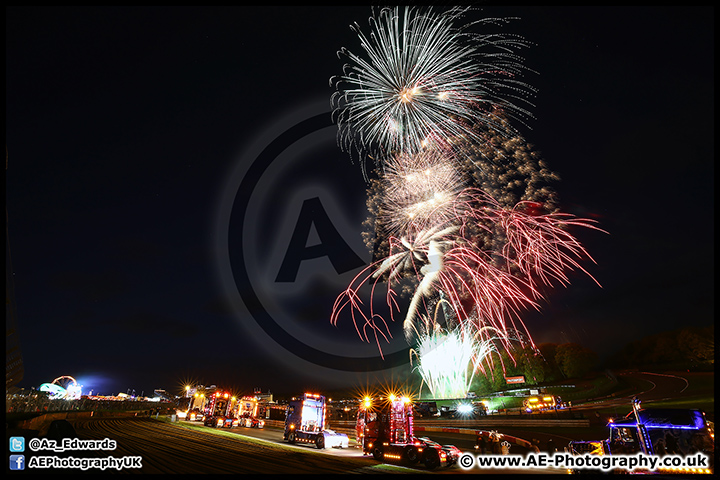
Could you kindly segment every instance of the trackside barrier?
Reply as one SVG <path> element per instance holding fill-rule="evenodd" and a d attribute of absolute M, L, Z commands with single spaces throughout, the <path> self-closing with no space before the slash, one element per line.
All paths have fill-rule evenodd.
<path fill-rule="evenodd" d="M 495 429 L 498 427 L 575 427 L 586 428 L 590 426 L 590 421 L 588 418 L 574 419 L 532 418 L 516 416 L 491 416 L 486 418 L 471 420 L 456 420 L 452 423 L 461 428 L 484 428 Z M 416 426 L 421 425 L 432 426 L 422 420 L 414 422 Z"/>
<path fill-rule="evenodd" d="M 590 426 L 590 420 L 586 418 L 580 419 L 549 419 L 496 416 L 493 416 L 486 419 L 478 419 L 466 421 L 462 420 L 456 420 L 449 422 L 455 425 L 459 428 L 475 430 L 478 429 L 495 430 L 501 427 L 575 427 L 586 428 Z M 331 421 L 331 424 L 338 428 L 354 428 L 354 422 L 350 421 Z M 415 429 L 422 426 L 430 427 L 434 427 L 436 421 L 428 420 L 415 420 L 414 425 Z"/>

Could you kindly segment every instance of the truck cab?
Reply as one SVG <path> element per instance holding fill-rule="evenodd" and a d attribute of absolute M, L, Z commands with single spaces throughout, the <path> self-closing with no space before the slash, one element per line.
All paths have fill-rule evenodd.
<path fill-rule="evenodd" d="M 375 398 L 365 397 L 358 411 L 356 430 L 364 455 L 371 455 L 377 460 L 393 460 L 412 465 L 421 461 L 429 470 L 442 466 L 449 466 L 455 463 L 460 456 L 460 452 L 455 446 L 442 446 L 428 439 L 422 439 L 414 437 L 413 422 L 413 406 L 411 400 L 407 397 L 398 397 L 394 395 Z"/>
<path fill-rule="evenodd" d="M 206 407 L 208 402 L 208 398 L 205 394 L 205 392 L 197 392 L 189 398 L 189 402 L 188 407 L 184 415 L 185 419 L 189 421 L 202 421 L 204 416 Z"/>
<path fill-rule="evenodd" d="M 554 411 L 567 408 L 567 404 L 563 402 L 560 396 L 556 395 L 547 394 L 545 395 L 536 395 L 528 397 L 523 401 L 523 408 L 526 413 L 549 411 Z"/>
<path fill-rule="evenodd" d="M 283 439 L 289 443 L 312 443 L 319 449 L 330 447 L 347 448 L 349 441 L 347 435 L 326 429 L 327 415 L 325 397 L 319 394 L 305 393 L 304 395 L 289 402 L 287 407 Z"/>
<path fill-rule="evenodd" d="M 230 392 L 217 390 L 209 396 L 203 421 L 205 425 L 220 428 L 231 428 L 237 425 L 236 419 L 233 413 L 236 403 L 236 399 Z"/>
<path fill-rule="evenodd" d="M 265 421 L 258 417 L 258 398 L 254 396 L 244 396 L 238 400 L 236 408 L 236 416 L 238 420 L 238 424 L 243 427 L 252 428 L 264 428 Z"/>
<path fill-rule="evenodd" d="M 587 453 L 601 455 L 630 455 L 639 453 L 662 456 L 669 454 L 688 456 L 697 453 L 704 453 L 709 459 L 709 468 L 705 469 L 698 468 L 696 472 L 663 470 L 657 473 L 712 473 L 714 469 L 714 437 L 703 411 L 698 409 L 640 408 L 639 400 L 633 400 L 633 410 L 624 417 L 610 420 L 608 424 L 609 433 L 607 439 L 594 441 L 574 441 L 569 443 L 570 453 L 577 454 Z"/>

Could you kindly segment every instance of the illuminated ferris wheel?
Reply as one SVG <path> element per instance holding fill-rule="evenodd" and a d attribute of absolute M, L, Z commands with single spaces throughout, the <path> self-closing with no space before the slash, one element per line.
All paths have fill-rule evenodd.
<path fill-rule="evenodd" d="M 45 391 L 49 393 L 51 399 L 80 399 L 82 386 L 78 384 L 76 380 L 71 376 L 61 376 L 58 377 L 50 383 L 44 383 L 39 388 L 40 391 Z"/>
<path fill-rule="evenodd" d="M 77 381 L 71 376 L 60 376 L 50 383 L 58 385 L 67 391 L 69 387 L 77 386 Z"/>

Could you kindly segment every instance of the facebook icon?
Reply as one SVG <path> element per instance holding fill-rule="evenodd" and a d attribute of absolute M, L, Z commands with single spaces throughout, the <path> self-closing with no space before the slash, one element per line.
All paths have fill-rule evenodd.
<path fill-rule="evenodd" d="M 11 455 L 10 458 L 10 465 L 9 463 L 10 470 L 24 470 L 25 460 L 25 459 L 24 455 Z"/>

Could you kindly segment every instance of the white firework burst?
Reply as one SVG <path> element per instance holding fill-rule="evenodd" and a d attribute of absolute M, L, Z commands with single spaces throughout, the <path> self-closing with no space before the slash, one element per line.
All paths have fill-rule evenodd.
<path fill-rule="evenodd" d="M 443 399 L 464 398 L 471 387 L 475 374 L 481 371 L 481 364 L 487 360 L 491 352 L 497 351 L 500 342 L 506 338 L 502 333 L 491 327 L 479 327 L 471 323 L 455 324 L 449 328 L 441 328 L 436 321 L 426 322 L 426 327 L 418 336 L 416 347 L 410 351 L 411 363 L 414 357 L 415 368 L 419 373 L 430 392 L 432 398 Z"/>
<path fill-rule="evenodd" d="M 453 137 L 475 137 L 474 124 L 481 124 L 501 133 L 506 130 L 494 113 L 498 108 L 514 119 L 533 117 L 517 101 L 527 102 L 535 90 L 519 79 L 526 69 L 516 51 L 530 44 L 518 35 L 473 33 L 470 28 L 477 24 L 499 24 L 510 19 L 486 19 L 458 25 L 469 8 L 454 7 L 442 12 L 411 7 L 384 8 L 370 18 L 370 34 L 366 35 L 357 24 L 350 26 L 359 36 L 365 56 L 355 54 L 344 48 L 337 53 L 339 57 L 346 57 L 349 61 L 343 68 L 343 75 L 330 79 L 336 90 L 332 97 L 333 115 L 339 127 L 338 142 L 344 150 L 374 157 L 377 163 L 391 152 L 416 153 L 432 143 L 446 144 Z"/>
<path fill-rule="evenodd" d="M 398 154 L 389 159 L 381 177 L 382 191 L 378 220 L 383 227 L 387 236 L 410 237 L 416 232 L 429 230 L 446 223 L 455 217 L 455 199 L 464 186 L 464 179 L 451 155 L 439 149 L 428 149 L 416 154 Z"/>

